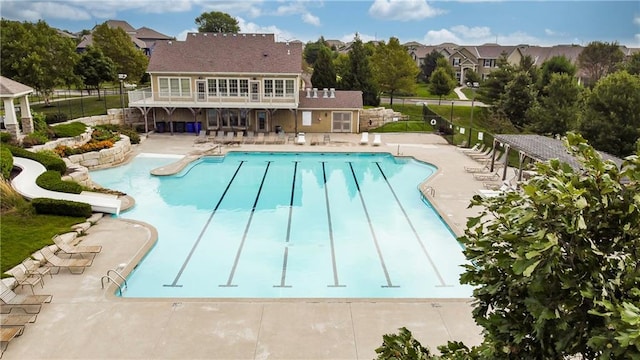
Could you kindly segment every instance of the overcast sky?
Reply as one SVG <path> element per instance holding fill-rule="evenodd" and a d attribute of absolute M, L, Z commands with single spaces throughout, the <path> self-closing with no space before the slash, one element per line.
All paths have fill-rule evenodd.
<path fill-rule="evenodd" d="M 184 39 L 187 33 L 197 31 L 194 19 L 205 11 L 223 11 L 239 20 L 241 32 L 252 33 L 275 33 L 278 40 L 315 41 L 321 36 L 346 42 L 353 40 L 355 32 L 364 40 L 388 40 L 391 36 L 399 38 L 401 42 L 416 41 L 429 45 L 451 42 L 463 45 L 477 45 L 490 42 L 505 45 L 527 44 L 536 45 L 575 44 L 585 45 L 592 41 L 618 42 L 629 47 L 640 47 L 640 1 L 493 1 L 473 0 L 451 1 L 400 0 L 350 1 L 325 0 L 321 1 L 247 0 L 218 1 L 206 0 L 64 0 L 50 1 L 28 0 L 0 0 L 0 15 L 7 19 L 33 22 L 44 19 L 50 26 L 73 32 L 91 28 L 109 19 L 128 21 L 134 28 L 148 27 L 167 35 Z"/>

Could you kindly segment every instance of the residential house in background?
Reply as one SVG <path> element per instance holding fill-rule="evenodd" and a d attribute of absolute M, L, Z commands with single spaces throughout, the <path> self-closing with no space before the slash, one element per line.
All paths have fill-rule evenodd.
<path fill-rule="evenodd" d="M 119 20 L 109 20 L 105 23 L 111 28 L 121 28 L 130 36 L 133 43 L 136 47 L 145 53 L 145 55 L 150 56 L 157 41 L 172 40 L 173 38 L 146 27 L 142 27 L 138 29 L 133 28 L 128 22 Z M 78 44 L 76 48 L 78 52 L 82 52 L 89 46 L 93 44 L 93 38 L 91 34 L 82 36 L 80 43 Z"/>
<path fill-rule="evenodd" d="M 337 91 L 333 89 L 312 89 L 302 75 L 302 58 L 303 44 L 298 42 L 276 42 L 273 34 L 255 34 L 189 33 L 184 41 L 157 41 L 147 69 L 151 83 L 151 88 L 130 91 L 128 95 L 128 106 L 139 110 L 147 121 L 152 120 L 157 131 L 174 132 L 208 130 L 270 132 L 359 132 L 359 114 L 363 101 L 361 91 Z"/>

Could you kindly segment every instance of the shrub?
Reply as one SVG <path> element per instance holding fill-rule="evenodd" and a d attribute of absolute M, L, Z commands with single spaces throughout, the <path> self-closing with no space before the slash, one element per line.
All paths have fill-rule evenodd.
<path fill-rule="evenodd" d="M 76 154 L 80 154 L 88 152 L 97 151 L 113 147 L 113 142 L 110 140 L 106 140 L 97 142 L 91 141 L 78 147 L 70 147 L 62 145 L 58 146 L 54 149 L 54 152 L 61 157 L 68 156 Z"/>
<path fill-rule="evenodd" d="M 0 182 L 0 196 L 2 200 L 0 203 L 0 211 L 4 213 L 10 211 L 19 211 L 22 215 L 27 215 L 32 214 L 33 210 L 30 204 L 13 188 L 8 180 L 1 179 Z"/>
<path fill-rule="evenodd" d="M 12 136 L 10 133 L 6 132 L 0 132 L 0 142 L 3 143 L 8 143 L 12 140 Z"/>
<path fill-rule="evenodd" d="M 9 179 L 11 171 L 13 167 L 13 156 L 8 148 L 4 147 L 0 147 L 0 171 L 4 179 Z"/>
<path fill-rule="evenodd" d="M 68 120 L 68 117 L 66 113 L 61 113 L 57 114 L 53 113 L 55 114 L 47 114 L 46 117 L 46 122 L 47 124 L 51 124 L 63 122 Z"/>
<path fill-rule="evenodd" d="M 58 172 L 53 170 L 49 170 L 41 174 L 36 180 L 36 184 L 42 188 L 53 191 L 68 193 L 78 194 L 83 191 L 83 187 L 79 184 L 72 181 L 65 181 L 61 180 L 61 176 Z"/>
<path fill-rule="evenodd" d="M 35 145 L 38 145 L 45 144 L 49 139 L 46 134 L 44 134 L 40 132 L 36 132 L 26 135 L 22 140 L 22 145 L 25 147 L 31 147 Z"/>
<path fill-rule="evenodd" d="M 9 145 L 5 145 L 11 152 L 14 157 L 21 157 L 30 159 L 36 161 L 40 163 L 48 170 L 53 170 L 57 171 L 61 174 L 65 174 L 67 169 L 66 165 L 64 161 L 58 157 L 49 156 L 44 154 L 36 153 L 26 150 L 16 146 Z"/>
<path fill-rule="evenodd" d="M 131 145 L 132 144 L 139 144 L 140 142 L 140 136 L 136 130 L 132 129 L 126 129 L 126 128 L 121 130 L 121 133 L 126 136 L 129 137 Z"/>
<path fill-rule="evenodd" d="M 73 122 L 71 123 L 64 124 L 53 126 L 52 128 L 55 134 L 55 138 L 74 137 L 82 134 L 86 131 L 87 125 L 81 122 Z"/>
<path fill-rule="evenodd" d="M 33 124 L 34 128 L 34 131 L 37 132 L 47 133 L 48 127 L 49 127 L 46 121 L 46 116 L 44 113 L 38 112 L 33 112 L 32 115 Z"/>
<path fill-rule="evenodd" d="M 92 210 L 90 205 L 86 203 L 62 200 L 43 198 L 36 198 L 32 200 L 32 204 L 38 214 L 47 214 L 80 217 L 88 217 L 92 215 Z"/>

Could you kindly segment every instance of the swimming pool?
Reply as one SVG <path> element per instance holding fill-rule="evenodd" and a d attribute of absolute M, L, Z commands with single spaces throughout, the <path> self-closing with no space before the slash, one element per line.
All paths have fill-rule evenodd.
<path fill-rule="evenodd" d="M 150 175 L 150 170 L 176 161 L 173 157 L 141 155 L 122 167 L 91 172 L 92 179 L 103 186 L 125 192 L 135 198 L 136 206 L 119 216 L 147 222 L 158 229 L 159 241 L 130 276 L 124 297 L 231 298 L 455 298 L 471 296 L 471 288 L 458 283 L 464 260 L 460 245 L 434 209 L 420 195 L 417 185 L 435 172 L 435 167 L 409 158 L 396 158 L 389 154 L 371 153 L 257 153 L 232 152 L 223 157 L 208 157 L 195 162 L 174 176 L 158 177 Z"/>

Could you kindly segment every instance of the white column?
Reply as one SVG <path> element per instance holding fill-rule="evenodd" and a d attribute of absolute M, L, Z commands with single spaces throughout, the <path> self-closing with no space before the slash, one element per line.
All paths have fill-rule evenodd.
<path fill-rule="evenodd" d="M 13 101 L 13 99 L 4 99 L 5 117 L 5 124 L 17 124 L 15 109 Z"/>

